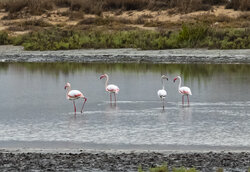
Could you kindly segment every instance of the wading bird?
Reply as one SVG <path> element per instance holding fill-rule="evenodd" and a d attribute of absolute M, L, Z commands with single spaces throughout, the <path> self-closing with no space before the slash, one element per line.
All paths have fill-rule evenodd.
<path fill-rule="evenodd" d="M 163 110 L 164 108 L 164 101 L 167 95 L 167 93 L 164 86 L 164 79 L 168 80 L 167 76 L 163 75 L 161 76 L 162 88 L 163 89 L 158 90 L 158 92 L 157 93 L 162 102 L 163 106 Z"/>
<path fill-rule="evenodd" d="M 71 90 L 71 86 L 70 83 L 66 83 L 65 88 L 66 90 L 67 88 L 66 97 L 68 100 L 72 100 L 73 102 L 75 114 L 76 114 L 76 110 L 75 101 L 76 99 L 83 98 L 84 100 L 82 107 L 81 112 L 82 113 L 84 106 L 84 105 L 87 100 L 87 99 L 80 91 L 76 90 Z"/>
<path fill-rule="evenodd" d="M 184 106 L 184 96 L 186 95 L 187 96 L 188 104 L 189 106 L 189 95 L 192 95 L 190 88 L 185 86 L 181 87 L 181 78 L 182 77 L 178 76 L 174 78 L 173 82 L 175 82 L 178 78 L 180 80 L 179 83 L 178 90 L 181 95 L 182 93 L 182 103 Z"/>
<path fill-rule="evenodd" d="M 118 94 L 119 90 L 118 86 L 112 84 L 108 85 L 109 77 L 107 74 L 104 74 L 100 76 L 100 79 L 105 78 L 106 78 L 105 86 L 105 90 L 110 93 L 110 103 L 112 103 L 112 92 L 114 95 L 115 103 L 116 105 L 116 94 Z"/>

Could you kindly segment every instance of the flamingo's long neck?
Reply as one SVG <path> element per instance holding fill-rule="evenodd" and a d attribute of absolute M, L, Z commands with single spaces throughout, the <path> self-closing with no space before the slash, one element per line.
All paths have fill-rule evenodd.
<path fill-rule="evenodd" d="M 179 84 L 178 88 L 180 89 L 181 85 L 181 78 L 179 78 L 180 82 L 179 80 Z"/>
<path fill-rule="evenodd" d="M 106 89 L 108 85 L 109 77 L 107 74 L 106 76 L 105 89 Z"/>
<path fill-rule="evenodd" d="M 163 78 L 161 78 L 162 85 L 162 89 L 165 90 Z"/>
<path fill-rule="evenodd" d="M 67 86 L 66 98 L 68 99 L 69 98 L 68 94 L 71 90 L 71 86 L 69 86 L 68 88 Z"/>

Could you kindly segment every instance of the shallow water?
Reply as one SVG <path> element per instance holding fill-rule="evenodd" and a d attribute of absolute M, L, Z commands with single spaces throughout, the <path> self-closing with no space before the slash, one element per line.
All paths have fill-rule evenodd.
<path fill-rule="evenodd" d="M 147 64 L 94 64 L 60 63 L 0 63 L 0 88 L 2 92 L 0 99 L 0 142 L 22 141 L 27 142 L 33 141 L 50 142 L 70 142 L 81 145 L 85 144 L 99 149 L 112 144 L 109 148 L 138 147 L 147 149 L 152 145 L 151 149 L 158 149 L 174 145 L 188 147 L 196 146 L 225 147 L 250 148 L 250 91 L 249 87 L 250 81 L 250 65 L 242 65 L 180 64 L 158 64 L 153 65 Z M 78 89 L 88 98 L 83 115 L 79 113 L 82 101 L 77 99 L 77 106 L 78 114 L 74 115 L 72 101 L 66 100 L 64 87 L 66 82 L 70 82 L 73 89 Z M 119 86 L 120 90 L 117 105 L 110 107 L 109 96 L 104 90 L 104 81 L 98 78 L 102 73 L 108 73 L 110 77 L 110 82 Z M 190 87 L 193 94 L 190 98 L 190 107 L 181 105 L 181 95 L 177 92 L 178 83 L 173 83 L 173 78 L 177 75 L 182 76 L 183 84 Z M 157 90 L 161 88 L 160 74 L 167 74 L 169 80 L 166 84 L 166 89 L 168 93 L 165 111 L 161 109 L 161 103 L 157 95 Z"/>

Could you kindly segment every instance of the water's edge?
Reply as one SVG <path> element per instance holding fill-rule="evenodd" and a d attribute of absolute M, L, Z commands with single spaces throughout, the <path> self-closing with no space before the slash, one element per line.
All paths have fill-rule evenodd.
<path fill-rule="evenodd" d="M 70 62 L 93 63 L 210 63 L 217 64 L 224 63 L 222 64 L 241 63 L 250 63 L 250 49 L 240 50 L 218 50 L 196 49 L 182 49 L 160 50 L 148 50 L 144 51 L 133 49 L 99 49 L 95 50 L 91 49 L 73 50 L 47 51 L 24 51 L 22 47 L 18 46 L 0 46 L 0 62 Z"/>
<path fill-rule="evenodd" d="M 175 153 L 198 152 L 211 152 L 209 151 L 218 152 L 222 151 L 227 152 L 250 152 L 250 147 L 246 146 L 221 146 L 199 145 L 161 145 L 157 144 L 149 145 L 144 144 L 140 145 L 128 144 L 130 145 L 124 144 L 105 144 L 87 143 L 83 143 L 63 141 L 0 141 L 0 152 L 39 152 L 52 153 L 56 152 L 75 153 L 84 151 L 85 152 L 106 152 L 110 153 L 127 152 L 152 152 L 171 153 Z"/>

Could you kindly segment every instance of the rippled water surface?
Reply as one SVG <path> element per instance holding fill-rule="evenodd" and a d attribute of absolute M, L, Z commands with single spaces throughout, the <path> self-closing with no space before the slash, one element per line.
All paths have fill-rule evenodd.
<path fill-rule="evenodd" d="M 142 146 L 155 145 L 154 148 L 170 145 L 197 146 L 217 146 L 250 147 L 250 65 L 223 65 L 181 64 L 156 65 L 142 64 L 98 64 L 54 63 L 50 64 L 42 63 L 0 63 L 0 87 L 1 91 L 0 102 L 0 142 L 9 141 L 65 141 L 79 144 L 125 146 Z M 83 114 L 78 113 L 74 115 L 72 101 L 66 100 L 64 87 L 66 82 L 70 82 L 73 89 L 77 89 L 83 92 L 88 99 Z M 104 90 L 104 81 L 99 79 L 99 75 L 107 72 L 110 76 L 110 82 L 119 86 L 118 102 L 116 106 L 110 106 L 108 93 Z M 177 92 L 178 83 L 173 83 L 173 78 L 177 75 L 182 76 L 183 84 L 190 87 L 193 94 L 190 98 L 191 103 L 190 107 L 181 105 L 181 95 Z M 160 74 L 167 74 L 169 81 L 165 84 L 168 93 L 165 111 L 161 109 L 161 103 L 157 95 L 157 90 L 161 88 Z M 77 100 L 77 110 L 79 111 L 83 101 Z"/>

